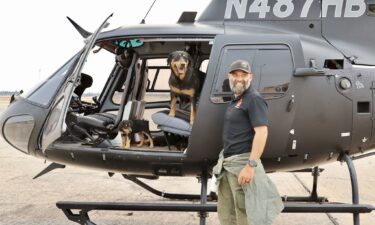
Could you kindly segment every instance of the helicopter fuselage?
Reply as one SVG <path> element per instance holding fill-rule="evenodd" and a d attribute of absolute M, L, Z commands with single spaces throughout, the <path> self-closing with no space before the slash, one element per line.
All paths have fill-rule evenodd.
<path fill-rule="evenodd" d="M 262 160 L 267 172 L 299 170 L 339 160 L 342 153 L 352 155 L 366 152 L 375 146 L 375 110 L 374 106 L 375 72 L 373 47 L 364 48 L 367 39 L 360 45 L 351 38 L 342 37 L 334 38 L 328 29 L 345 29 L 340 20 L 336 28 L 332 25 L 340 16 L 354 25 L 362 20 L 371 21 L 364 12 L 360 14 L 366 2 L 359 1 L 356 11 L 348 2 L 343 9 L 344 13 L 340 14 L 335 11 L 340 6 L 323 5 L 323 15 L 318 10 L 318 1 L 312 1 L 308 12 L 306 4 L 311 1 L 296 4 L 287 21 L 285 11 L 275 11 L 271 18 L 260 13 L 254 21 L 247 10 L 250 6 L 246 5 L 247 1 L 227 1 L 213 1 L 197 23 L 182 23 L 171 26 L 143 25 L 121 28 L 111 31 L 93 34 L 87 45 L 45 82 L 50 86 L 42 85 L 32 92 L 17 97 L 3 113 L 0 121 L 2 135 L 9 144 L 25 153 L 61 164 L 77 165 L 112 172 L 127 174 L 173 176 L 196 175 L 204 168 L 209 169 L 214 165 L 222 148 L 222 129 L 224 112 L 232 94 L 223 88 L 230 63 L 239 58 L 250 60 L 255 75 L 253 84 L 266 100 L 269 108 L 269 136 Z M 113 53 L 125 40 L 125 48 L 129 47 L 127 43 L 136 39 L 143 44 L 133 48 L 136 53 L 132 62 L 133 67 L 127 69 L 128 75 L 120 82 L 122 75 L 115 72 L 120 69 L 115 66 L 99 98 L 100 106 L 97 110 L 101 113 L 123 109 L 128 101 L 141 102 L 145 94 L 155 92 L 151 84 L 147 85 L 147 74 L 154 68 L 146 63 L 153 58 L 165 58 L 167 54 L 188 44 L 197 48 L 195 56 L 198 64 L 208 59 L 205 82 L 199 99 L 195 121 L 188 139 L 188 145 L 181 151 L 171 151 L 165 148 L 157 151 L 139 148 L 123 149 L 105 142 L 95 145 L 64 138 L 70 124 L 66 122 L 72 92 L 79 82 L 79 75 L 86 57 L 94 45 Z M 125 84 L 123 102 L 115 104 L 108 99 Z M 145 102 L 144 110 L 169 107 L 167 102 Z M 215 19 L 215 15 L 221 11 L 224 18 Z M 280 17 L 285 17 L 279 21 L 274 20 Z"/>

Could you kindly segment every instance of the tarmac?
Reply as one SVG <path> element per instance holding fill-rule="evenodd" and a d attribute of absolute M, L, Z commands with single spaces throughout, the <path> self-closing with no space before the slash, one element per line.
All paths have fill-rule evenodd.
<path fill-rule="evenodd" d="M 160 203 L 169 201 L 153 194 L 131 182 L 126 180 L 119 174 L 109 177 L 106 172 L 89 170 L 84 168 L 68 166 L 64 169 L 57 169 L 37 179 L 31 179 L 50 163 L 24 154 L 10 147 L 4 140 L 0 138 L 0 225 L 59 225 L 78 224 L 68 220 L 62 211 L 56 207 L 56 202 L 61 201 L 117 202 L 140 202 L 149 203 L 156 202 Z M 89 215 L 92 221 L 99 225 L 119 225 L 140 224 L 153 225 L 160 224 L 173 225 L 177 224 L 186 225 L 199 224 L 199 218 L 196 212 L 151 212 L 129 211 L 90 211 Z M 347 165 L 337 162 L 320 166 L 325 170 L 319 175 L 318 186 L 318 194 L 328 198 L 330 202 L 338 202 L 351 203 L 351 185 Z M 301 213 L 282 213 L 276 219 L 272 225 L 353 225 L 353 216 L 349 214 Z M 282 196 L 308 196 L 312 186 L 312 173 L 283 173 L 269 174 Z M 358 177 L 360 197 L 360 204 L 370 204 L 375 206 L 375 157 L 369 157 L 354 161 Z M 162 177 L 158 180 L 142 180 L 159 190 L 171 193 L 183 193 L 200 194 L 200 185 L 194 177 Z M 375 212 L 360 215 L 361 225 L 375 225 Z M 209 213 L 206 225 L 219 225 L 217 213 Z M 0 103 L 0 113 L 5 106 Z"/>

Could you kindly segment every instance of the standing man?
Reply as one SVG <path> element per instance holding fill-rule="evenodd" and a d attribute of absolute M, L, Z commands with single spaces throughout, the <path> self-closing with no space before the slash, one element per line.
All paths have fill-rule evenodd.
<path fill-rule="evenodd" d="M 251 84 L 253 77 L 249 63 L 244 60 L 236 60 L 231 64 L 228 76 L 230 87 L 234 95 L 234 99 L 229 104 L 225 113 L 223 133 L 223 142 L 224 148 L 219 157 L 218 163 L 214 168 L 213 172 L 218 177 L 218 214 L 221 225 L 270 225 L 276 216 L 281 212 L 284 207 L 280 196 L 275 186 L 266 174 L 260 159 L 265 146 L 268 134 L 268 129 L 267 104 Z"/>

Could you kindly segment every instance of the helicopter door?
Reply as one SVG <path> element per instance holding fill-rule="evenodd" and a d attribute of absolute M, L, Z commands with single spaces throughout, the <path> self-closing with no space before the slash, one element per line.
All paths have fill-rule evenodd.
<path fill-rule="evenodd" d="M 45 125 L 43 129 L 42 144 L 42 150 L 45 151 L 48 146 L 57 139 L 58 139 L 66 128 L 65 125 L 65 117 L 72 94 L 74 88 L 84 63 L 86 59 L 96 40 L 98 35 L 103 28 L 108 25 L 107 21 L 112 15 L 108 16 L 105 20 L 96 31 L 97 32 L 93 33 L 88 41 L 80 58 L 70 77 L 66 81 L 63 85 L 62 89 L 61 94 L 56 97 L 56 100 L 50 112 Z"/>
<path fill-rule="evenodd" d="M 293 107 L 288 107 L 293 98 L 293 94 L 289 90 L 294 68 L 303 65 L 303 57 L 301 47 L 295 36 L 271 35 L 219 35 L 215 37 L 213 49 L 211 53 L 206 80 L 198 109 L 196 121 L 193 128 L 191 150 L 199 149 L 199 146 L 210 146 L 213 150 L 207 151 L 211 158 L 220 151 L 222 147 L 220 141 L 222 137 L 223 117 L 227 103 L 232 99 L 232 94 L 229 86 L 228 75 L 230 64 L 237 59 L 243 59 L 249 61 L 254 75 L 252 84 L 262 95 L 266 100 L 269 107 L 269 139 L 273 140 L 268 142 L 267 151 L 263 152 L 265 157 L 278 157 L 284 154 L 289 145 L 288 141 L 295 110 Z M 204 131 L 208 132 L 206 127 L 210 127 L 210 135 L 205 135 Z M 300 57 L 294 60 L 293 56 Z M 196 152 L 197 155 L 202 153 Z M 206 137 L 203 139 L 198 137 Z"/>

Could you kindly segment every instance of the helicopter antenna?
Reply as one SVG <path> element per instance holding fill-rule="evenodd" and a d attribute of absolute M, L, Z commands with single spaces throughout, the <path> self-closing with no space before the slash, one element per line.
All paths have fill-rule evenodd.
<path fill-rule="evenodd" d="M 154 1 L 148 11 L 143 19 L 142 18 L 141 24 L 145 24 L 145 20 L 148 14 L 152 8 L 154 4 L 156 1 L 157 0 L 154 0 Z"/>

